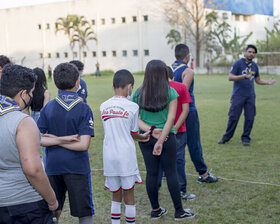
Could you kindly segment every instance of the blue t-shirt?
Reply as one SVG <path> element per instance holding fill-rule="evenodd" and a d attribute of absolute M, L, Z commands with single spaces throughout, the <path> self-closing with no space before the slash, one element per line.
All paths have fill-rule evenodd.
<path fill-rule="evenodd" d="M 77 91 L 77 92 L 79 96 L 79 97 L 83 98 L 84 102 L 87 103 L 87 100 L 86 99 L 88 95 L 86 82 L 84 80 L 80 79 L 80 85 Z"/>
<path fill-rule="evenodd" d="M 92 111 L 88 105 L 80 100 L 78 94 L 74 92 L 60 90 L 58 97 L 52 100 L 41 110 L 40 117 L 38 121 L 38 126 L 41 133 L 46 133 L 53 134 L 57 136 L 66 136 L 78 134 L 79 135 L 89 135 L 94 136 L 94 124 Z M 86 174 L 90 173 L 90 168 L 88 151 L 73 151 L 56 145 L 46 148 L 46 172 L 48 175 L 73 174 Z"/>
<path fill-rule="evenodd" d="M 234 81 L 232 95 L 247 96 L 253 96 L 255 95 L 254 86 L 254 81 L 255 77 L 259 77 L 259 72 L 257 64 L 254 62 L 252 62 L 251 67 L 247 64 L 245 59 L 243 58 L 238 60 L 233 64 L 233 65 L 230 72 L 231 73 L 238 76 L 240 75 L 247 74 L 251 75 L 251 78 L 247 79 L 243 79 L 236 81 Z"/>
<path fill-rule="evenodd" d="M 181 82 L 181 83 L 183 82 L 182 77 L 182 75 L 185 69 L 189 67 L 188 66 L 185 62 L 177 60 L 172 64 L 172 66 L 174 74 L 174 81 Z M 189 104 L 189 111 L 196 111 L 195 101 L 194 92 L 193 94 L 194 84 L 194 80 L 192 80 L 192 82 L 188 90 L 192 100 L 192 103 Z"/>

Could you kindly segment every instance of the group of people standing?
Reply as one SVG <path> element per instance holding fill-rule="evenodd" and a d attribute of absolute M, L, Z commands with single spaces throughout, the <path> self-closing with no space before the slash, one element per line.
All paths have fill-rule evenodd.
<path fill-rule="evenodd" d="M 84 64 L 79 61 L 59 64 L 54 71 L 53 77 L 59 95 L 51 101 L 44 72 L 40 68 L 31 69 L 11 63 L 7 57 L 0 55 L 0 139 L 2 143 L 0 147 L 0 223 L 37 223 L 50 224 L 58 221 L 63 208 L 66 192 L 68 191 L 71 215 L 79 218 L 79 224 L 92 224 L 94 211 L 91 188 L 90 166 L 88 152 L 91 140 L 94 135 L 94 123 L 92 111 L 86 103 L 87 89 L 85 82 L 81 78 Z M 191 159 L 198 173 L 197 183 L 215 183 L 219 179 L 210 173 L 204 160 L 200 137 L 199 118 L 195 104 L 194 89 L 194 72 L 188 65 L 190 54 L 188 46 L 180 44 L 175 47 L 175 61 L 170 68 L 161 60 L 151 60 L 146 67 L 143 83 L 133 94 L 134 78 L 128 70 L 123 69 L 116 72 L 113 79 L 114 96 L 101 104 L 100 109 L 104 131 L 103 158 L 105 186 L 112 193 L 111 210 L 111 224 L 119 224 L 121 219 L 121 204 L 124 199 L 126 223 L 136 223 L 136 204 L 134 198 L 134 184 L 142 182 L 137 163 L 136 149 L 134 140 L 138 141 L 146 167 L 146 189 L 152 209 L 150 215 L 151 219 L 159 219 L 169 212 L 159 205 L 159 193 L 162 169 L 166 176 L 168 188 L 174 207 L 174 220 L 192 219 L 196 214 L 189 209 L 183 209 L 182 200 L 193 200 L 196 196 L 187 191 L 187 180 L 185 170 L 185 147 L 188 146 Z M 243 145 L 249 145 L 251 131 L 255 114 L 255 97 L 253 79 L 257 84 L 270 85 L 276 82 L 272 79 L 267 81 L 260 79 L 257 65 L 252 61 L 257 51 L 256 46 L 248 45 L 243 59 L 238 60 L 233 66 L 229 75 L 229 80 L 234 82 L 232 101 L 227 130 L 219 144 L 225 144 L 233 135 L 243 107 L 245 111 L 245 123 L 242 138 Z M 40 160 L 40 145 L 44 147 L 44 167 Z M 29 106 L 34 120 L 27 116 Z"/>

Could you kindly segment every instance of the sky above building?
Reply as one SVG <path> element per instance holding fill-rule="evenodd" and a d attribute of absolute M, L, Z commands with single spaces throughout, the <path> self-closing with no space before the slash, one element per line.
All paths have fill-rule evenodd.
<path fill-rule="evenodd" d="M 0 0 L 0 9 L 11 8 L 25 6 L 35 5 L 48 3 L 55 2 L 70 1 L 68 0 Z"/>

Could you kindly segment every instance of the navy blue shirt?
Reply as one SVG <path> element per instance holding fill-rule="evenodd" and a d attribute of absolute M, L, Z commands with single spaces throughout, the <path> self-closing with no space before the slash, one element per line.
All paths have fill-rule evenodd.
<path fill-rule="evenodd" d="M 251 69 L 246 62 L 247 61 L 243 58 L 238 60 L 233 64 L 230 73 L 238 76 L 240 75 L 247 74 L 251 75 L 251 78 L 247 79 L 243 79 L 236 81 L 234 81 L 232 95 L 247 96 L 253 96 L 255 95 L 254 86 L 254 81 L 255 77 L 259 77 L 259 72 L 257 64 L 254 62 L 252 62 Z"/>
<path fill-rule="evenodd" d="M 84 80 L 80 79 L 80 85 L 77 91 L 77 92 L 79 96 L 79 97 L 83 98 L 84 102 L 87 103 L 87 100 L 86 99 L 88 95 L 86 82 Z"/>
<path fill-rule="evenodd" d="M 57 136 L 66 136 L 78 134 L 79 135 L 89 135 L 94 136 L 93 114 L 89 106 L 80 100 L 78 94 L 74 92 L 60 90 L 58 97 L 52 100 L 41 110 L 38 125 L 41 133 L 46 133 L 53 134 Z M 46 148 L 46 172 L 48 175 L 73 174 L 86 174 L 90 173 L 90 168 L 88 151 L 75 151 L 67 149 L 57 145 Z"/>
<path fill-rule="evenodd" d="M 173 70 L 174 74 L 174 81 L 181 82 L 181 83 L 183 82 L 182 77 L 182 75 L 185 69 L 188 68 L 189 68 L 187 64 L 186 63 L 182 61 L 176 60 L 172 65 Z M 192 111 L 196 111 L 195 101 L 194 92 L 193 94 L 194 84 L 194 80 L 192 80 L 192 82 L 188 90 L 192 100 L 192 103 L 189 104 L 189 110 Z"/>

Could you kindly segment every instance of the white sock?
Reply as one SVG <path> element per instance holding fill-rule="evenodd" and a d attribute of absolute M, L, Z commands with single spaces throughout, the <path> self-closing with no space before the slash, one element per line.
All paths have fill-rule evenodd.
<path fill-rule="evenodd" d="M 87 216 L 79 218 L 79 224 L 93 224 L 94 222 L 93 221 L 93 217 L 91 216 Z"/>
<path fill-rule="evenodd" d="M 136 205 L 125 205 L 125 210 L 126 220 L 126 224 L 133 224 L 135 223 L 136 215 Z"/>
<path fill-rule="evenodd" d="M 112 224 L 120 224 L 121 208 L 121 202 L 112 201 L 111 206 L 111 218 Z"/>

